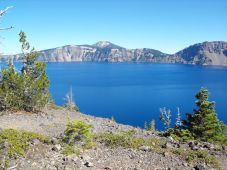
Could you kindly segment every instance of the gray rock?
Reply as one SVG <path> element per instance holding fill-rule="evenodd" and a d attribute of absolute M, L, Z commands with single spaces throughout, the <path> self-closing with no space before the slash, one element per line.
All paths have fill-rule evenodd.
<path fill-rule="evenodd" d="M 49 164 L 44 168 L 47 170 L 56 170 L 58 169 L 54 166 Z"/>
<path fill-rule="evenodd" d="M 8 170 L 16 170 L 17 169 L 17 165 L 16 165 L 9 167 Z"/>
<path fill-rule="evenodd" d="M 191 150 L 195 150 L 194 151 L 201 149 L 197 146 L 193 146 L 192 145 Z"/>
<path fill-rule="evenodd" d="M 209 149 L 207 150 L 211 150 L 215 149 L 215 146 L 213 144 L 206 142 L 203 146 L 203 147 Z"/>
<path fill-rule="evenodd" d="M 93 167 L 94 165 L 94 164 L 88 161 L 83 164 L 88 167 Z"/>
<path fill-rule="evenodd" d="M 142 146 L 138 148 L 141 150 L 147 152 L 151 150 L 149 146 Z"/>
<path fill-rule="evenodd" d="M 32 139 L 31 142 L 31 144 L 36 145 L 40 143 L 39 139 Z"/>
<path fill-rule="evenodd" d="M 191 147 L 195 145 L 193 141 L 189 141 L 188 144 L 189 147 Z"/>
<path fill-rule="evenodd" d="M 58 142 L 57 138 L 53 138 L 55 137 L 51 138 L 51 143 L 55 145 L 55 144 L 59 143 Z"/>
<path fill-rule="evenodd" d="M 55 146 L 51 149 L 54 151 L 58 151 L 57 152 L 61 150 L 61 148 L 62 148 L 60 144 L 58 144 L 54 145 Z"/>
<path fill-rule="evenodd" d="M 186 167 L 188 166 L 188 165 L 185 161 L 182 165 Z"/>
<path fill-rule="evenodd" d="M 169 153 L 168 152 L 164 152 L 163 154 L 165 157 L 169 156 Z"/>
<path fill-rule="evenodd" d="M 195 166 L 194 169 L 197 170 L 206 170 L 206 168 L 207 170 L 206 165 L 202 164 L 199 164 Z"/>
<path fill-rule="evenodd" d="M 83 161 L 87 161 L 91 160 L 91 157 L 87 155 L 83 155 L 85 156 L 81 156 L 81 159 L 85 160 Z"/>
<path fill-rule="evenodd" d="M 221 146 L 223 151 L 226 151 L 227 150 L 225 145 L 223 143 Z"/>
<path fill-rule="evenodd" d="M 174 148 L 174 147 L 171 143 L 167 142 L 161 147 L 164 148 Z"/>
<path fill-rule="evenodd" d="M 173 138 L 170 136 L 169 135 L 168 140 L 169 142 L 174 143 L 175 142 Z"/>

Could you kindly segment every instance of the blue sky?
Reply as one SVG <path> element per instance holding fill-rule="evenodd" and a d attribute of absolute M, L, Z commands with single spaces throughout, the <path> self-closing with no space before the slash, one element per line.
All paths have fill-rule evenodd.
<path fill-rule="evenodd" d="M 9 31 L 0 31 L 0 53 L 9 54 L 20 52 L 20 45 L 18 42 L 18 34 L 20 30 L 25 31 L 30 42 L 37 50 L 46 49 L 71 44 L 93 44 L 98 41 L 103 40 L 109 41 L 127 48 L 139 48 L 146 47 L 160 50 L 167 53 L 174 53 L 181 49 L 198 42 L 220 40 L 227 41 L 227 0 L 0 0 L 0 8 L 2 9 L 7 6 L 15 6 L 7 14 L 2 21 L 1 27 L 13 25 L 15 28 Z"/>

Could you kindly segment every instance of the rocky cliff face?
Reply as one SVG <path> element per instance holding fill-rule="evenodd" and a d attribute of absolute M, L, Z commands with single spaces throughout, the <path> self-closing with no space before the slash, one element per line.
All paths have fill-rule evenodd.
<path fill-rule="evenodd" d="M 176 63 L 191 64 L 214 65 L 227 65 L 227 42 L 223 42 L 219 41 L 215 42 L 206 42 L 198 44 L 193 45 L 175 54 L 171 55 L 163 53 L 157 50 L 145 48 L 141 49 L 127 49 L 111 43 L 105 41 L 101 41 L 93 45 L 84 45 L 66 46 L 45 50 L 39 52 L 38 60 L 48 62 L 70 62 L 74 61 L 95 62 L 143 62 L 166 63 Z M 22 56 L 19 54 L 15 55 L 9 56 L 0 56 L 0 62 L 7 62 L 11 57 L 16 61 L 22 61 Z"/>
<path fill-rule="evenodd" d="M 183 63 L 192 64 L 211 65 L 227 65 L 227 42 L 220 41 L 217 41 L 213 42 L 207 42 L 196 44 L 182 50 L 174 55 L 173 56 L 180 58 L 183 60 Z"/>
<path fill-rule="evenodd" d="M 109 42 L 98 42 L 97 44 L 91 45 L 66 46 L 46 50 L 42 51 L 39 52 L 38 60 L 48 62 L 60 62 L 83 61 L 88 61 L 93 62 L 91 61 L 100 62 L 128 62 L 132 61 L 145 62 L 158 62 L 163 60 L 162 58 L 166 56 L 167 55 L 159 51 L 151 49 L 127 49 L 116 45 Z M 10 58 L 13 58 L 15 62 L 16 61 L 22 61 L 22 57 L 19 53 L 18 55 L 8 56 L 1 56 L 1 60 L 2 62 L 6 61 Z"/>

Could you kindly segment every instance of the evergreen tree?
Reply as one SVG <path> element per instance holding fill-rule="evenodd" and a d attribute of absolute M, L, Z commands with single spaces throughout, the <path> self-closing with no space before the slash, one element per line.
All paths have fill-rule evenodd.
<path fill-rule="evenodd" d="M 43 107 L 49 102 L 50 96 L 48 88 L 49 88 L 49 81 L 45 71 L 45 63 L 41 62 L 37 62 L 36 60 L 38 53 L 33 49 L 35 48 L 30 49 L 30 44 L 27 42 L 25 33 L 21 31 L 19 35 L 20 37 L 19 41 L 21 42 L 22 46 L 22 50 L 24 57 L 23 66 L 21 72 L 23 77 L 24 83 L 24 88 L 23 95 L 24 107 L 23 105 L 24 110 L 31 111 L 38 110 Z"/>
<path fill-rule="evenodd" d="M 37 53 L 34 49 L 30 49 L 30 45 L 26 40 L 26 36 L 24 32 L 20 32 L 19 37 L 20 35 L 20 41 L 22 44 L 22 51 L 24 55 L 24 59 L 23 66 L 20 73 L 16 70 L 12 62 L 9 62 L 8 67 L 3 69 L 0 73 L 0 110 L 18 110 L 35 111 L 39 110 L 45 106 L 49 101 L 50 97 L 49 90 L 49 81 L 45 71 L 45 63 L 36 61 Z"/>
<path fill-rule="evenodd" d="M 0 110 L 18 110 L 23 106 L 22 95 L 23 84 L 23 80 L 21 76 L 18 72 L 16 72 L 14 67 L 10 62 L 8 68 L 3 68 L 2 72 L 1 70 L 0 89 Z"/>
<path fill-rule="evenodd" d="M 189 130 L 195 139 L 198 139 L 207 141 L 211 140 L 215 141 L 219 140 L 219 141 L 225 138 L 224 131 L 225 126 L 224 125 L 217 117 L 217 113 L 215 111 L 215 103 L 209 101 L 209 94 L 207 89 L 203 88 L 196 94 L 197 101 L 196 102 L 198 109 L 194 109 L 194 113 L 192 114 L 186 114 L 188 120 L 184 120 L 183 123 L 184 127 Z"/>

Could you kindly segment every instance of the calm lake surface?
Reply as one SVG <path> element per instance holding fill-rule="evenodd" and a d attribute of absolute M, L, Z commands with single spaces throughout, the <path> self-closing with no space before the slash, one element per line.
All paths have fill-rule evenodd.
<path fill-rule="evenodd" d="M 171 108 L 173 123 L 175 122 L 176 108 L 179 107 L 183 115 L 188 112 L 191 113 L 195 105 L 195 95 L 202 86 L 208 88 L 210 92 L 210 99 L 216 101 L 216 109 L 220 118 L 227 124 L 227 67 L 221 67 L 201 66 L 168 64 L 126 63 L 73 63 L 47 63 L 47 70 L 51 83 L 50 89 L 52 96 L 57 104 L 64 104 L 64 97 L 72 86 L 75 101 L 79 107 L 81 112 L 97 116 L 109 118 L 114 117 L 117 122 L 143 127 L 146 120 L 148 122 L 154 118 L 156 122 L 156 128 L 160 129 L 164 128 L 159 120 L 159 108 L 164 107 Z"/>

